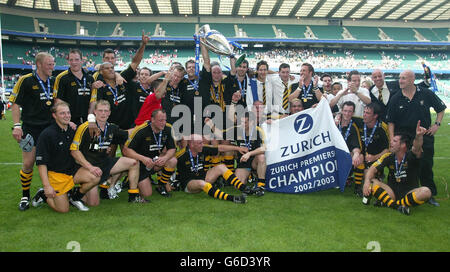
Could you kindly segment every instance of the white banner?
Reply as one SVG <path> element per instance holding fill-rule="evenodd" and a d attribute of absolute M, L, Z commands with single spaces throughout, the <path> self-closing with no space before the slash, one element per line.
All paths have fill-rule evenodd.
<path fill-rule="evenodd" d="M 265 154 L 267 166 L 266 175 L 266 191 L 289 193 L 304 193 L 339 187 L 343 191 L 345 187 L 345 183 L 352 165 L 351 157 L 346 144 L 335 123 L 327 100 L 323 98 L 315 108 L 311 108 L 285 118 L 274 121 L 269 125 L 265 124 L 262 126 L 266 135 L 266 144 L 267 150 Z"/>

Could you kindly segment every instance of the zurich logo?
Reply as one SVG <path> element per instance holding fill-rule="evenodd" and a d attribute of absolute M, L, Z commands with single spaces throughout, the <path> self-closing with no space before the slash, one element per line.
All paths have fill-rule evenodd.
<path fill-rule="evenodd" d="M 294 123 L 294 127 L 295 131 L 299 134 L 304 134 L 308 132 L 312 129 L 313 125 L 313 120 L 311 116 L 307 114 L 301 114 L 295 119 Z"/>

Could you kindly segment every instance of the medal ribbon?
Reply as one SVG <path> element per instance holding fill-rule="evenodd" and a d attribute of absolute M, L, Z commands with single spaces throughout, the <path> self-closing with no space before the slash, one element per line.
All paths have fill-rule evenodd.
<path fill-rule="evenodd" d="M 199 154 L 197 154 L 196 161 L 196 165 L 194 162 L 193 156 L 189 148 L 188 150 L 190 158 L 190 160 L 192 167 L 194 170 L 194 172 L 198 173 L 199 159 Z"/>
<path fill-rule="evenodd" d="M 251 141 L 253 133 L 255 129 L 255 127 L 253 127 L 251 133 L 250 132 L 248 143 L 246 139 L 245 128 L 243 130 L 243 136 L 244 142 L 246 146 L 250 151 L 251 149 Z"/>
<path fill-rule="evenodd" d="M 49 89 L 46 89 L 44 83 L 43 85 L 43 81 L 39 76 L 37 72 L 35 74 L 38 80 L 40 85 L 44 92 L 48 100 L 49 100 L 53 99 L 50 97 L 51 89 L 50 82 L 50 78 L 47 78 L 46 84 L 47 82 L 47 88 Z"/>
<path fill-rule="evenodd" d="M 368 140 L 367 135 L 367 127 L 365 123 L 364 125 L 364 142 L 366 147 L 372 142 L 375 131 L 378 125 L 378 120 L 373 128 L 370 136 Z"/>
<path fill-rule="evenodd" d="M 118 105 L 118 98 L 117 94 L 118 92 L 117 88 L 113 88 L 108 84 L 106 84 L 106 85 L 113 95 L 114 97 L 114 104 L 117 105 Z"/>
<path fill-rule="evenodd" d="M 153 131 L 152 129 L 152 131 L 154 138 L 156 144 L 157 144 L 159 151 L 160 152 L 161 147 L 162 133 L 163 131 L 162 130 L 159 132 L 158 141 L 155 134 Z"/>
<path fill-rule="evenodd" d="M 395 156 L 395 172 L 396 170 L 395 174 L 396 178 L 400 179 L 401 171 L 402 171 L 402 167 L 403 167 L 406 156 L 406 153 L 405 153 L 399 166 L 398 163 L 397 156 Z"/>
<path fill-rule="evenodd" d="M 102 147 L 107 135 L 107 132 L 109 124 L 107 122 L 105 125 L 105 129 L 102 136 L 102 133 L 100 133 L 99 138 L 99 146 Z M 96 121 L 97 125 L 97 126 L 100 130 L 101 132 L 101 129 L 97 122 Z"/>
<path fill-rule="evenodd" d="M 238 83 L 241 93 L 242 99 L 243 101 L 245 98 L 245 91 L 247 87 L 246 81 L 247 81 L 245 77 L 243 83 L 243 86 L 242 84 L 236 76 L 236 79 Z M 242 87 L 245 86 L 245 89 Z"/>
<path fill-rule="evenodd" d="M 140 87 L 142 90 L 143 91 L 148 95 L 151 93 L 149 92 L 144 88 L 140 82 L 139 83 Z"/>
<path fill-rule="evenodd" d="M 305 87 L 307 86 L 304 85 L 302 86 L 303 94 L 303 98 L 304 100 L 307 99 L 309 93 L 313 85 L 312 79 L 309 85 L 307 91 Z"/>
<path fill-rule="evenodd" d="M 353 121 L 354 120 L 350 120 L 350 122 L 346 131 L 344 138 L 345 142 L 347 140 L 350 133 L 351 128 Z M 340 123 L 338 127 L 339 129 L 339 130 L 341 133 L 342 135 L 342 127 Z"/>

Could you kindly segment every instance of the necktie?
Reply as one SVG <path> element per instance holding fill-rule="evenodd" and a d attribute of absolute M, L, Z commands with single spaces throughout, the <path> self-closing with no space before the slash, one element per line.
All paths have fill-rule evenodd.
<path fill-rule="evenodd" d="M 383 98 L 382 93 L 383 89 L 382 87 L 379 91 L 378 100 L 383 103 L 384 103 L 383 100 Z"/>
<path fill-rule="evenodd" d="M 266 105 L 266 95 L 265 82 L 262 83 L 263 89 L 263 104 Z"/>
<path fill-rule="evenodd" d="M 284 83 L 283 81 L 283 83 L 285 87 L 283 95 L 283 99 L 282 106 L 284 110 L 287 110 L 288 108 L 289 100 L 288 102 L 288 97 L 290 92 L 288 87 L 288 83 Z"/>

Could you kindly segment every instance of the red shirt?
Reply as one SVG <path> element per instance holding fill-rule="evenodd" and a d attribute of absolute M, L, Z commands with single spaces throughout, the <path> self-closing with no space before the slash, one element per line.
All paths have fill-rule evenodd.
<path fill-rule="evenodd" d="M 154 110 L 158 109 L 162 109 L 161 103 L 162 99 L 157 99 L 155 93 L 153 93 L 146 97 L 146 98 L 143 104 L 135 121 L 136 126 L 140 125 L 146 121 L 151 119 L 151 115 Z"/>

